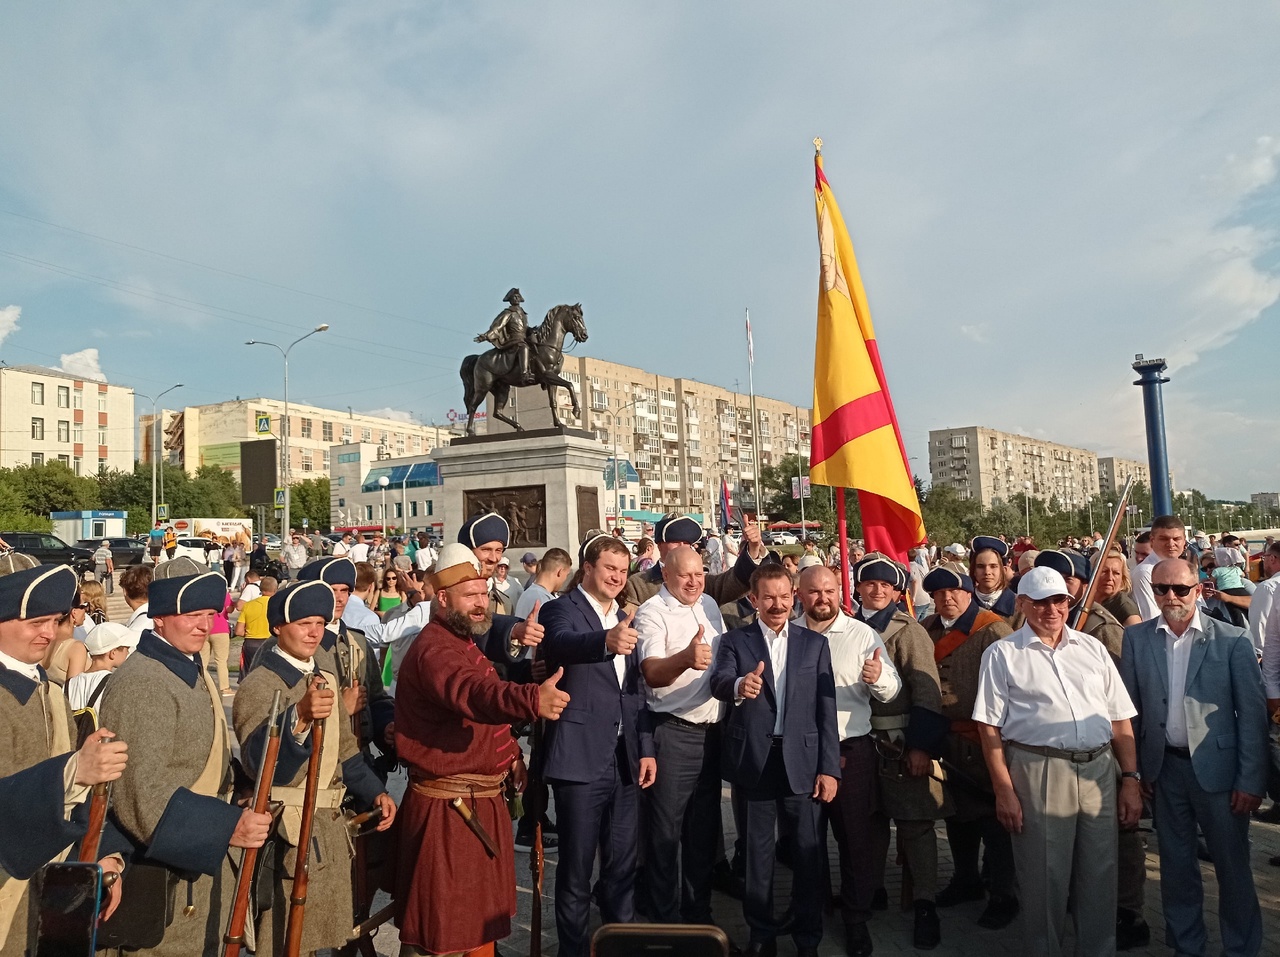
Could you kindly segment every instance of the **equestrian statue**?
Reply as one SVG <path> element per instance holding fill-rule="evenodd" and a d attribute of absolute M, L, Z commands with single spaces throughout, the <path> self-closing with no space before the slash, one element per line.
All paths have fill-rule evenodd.
<path fill-rule="evenodd" d="M 549 310 L 542 324 L 529 328 L 520 290 L 513 287 L 503 300 L 509 304 L 493 321 L 487 331 L 475 337 L 476 342 L 487 342 L 495 347 L 482 354 L 465 356 L 460 371 L 468 417 L 466 434 L 475 435 L 475 413 L 488 393 L 495 397 L 491 417 L 511 425 L 518 431 L 524 431 L 517 421 L 503 414 L 512 387 L 538 385 L 547 392 L 552 418 L 556 427 L 562 427 L 557 410 L 556 391 L 559 386 L 569 391 L 573 414 L 578 417 L 581 412 L 578 396 L 571 383 L 560 375 L 563 364 L 563 342 L 567 333 L 578 343 L 588 340 L 580 304 L 556 306 Z"/>

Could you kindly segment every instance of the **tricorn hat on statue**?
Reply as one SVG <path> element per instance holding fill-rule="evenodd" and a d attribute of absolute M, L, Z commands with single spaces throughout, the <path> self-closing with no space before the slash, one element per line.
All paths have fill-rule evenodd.
<path fill-rule="evenodd" d="M 513 304 L 523 302 L 523 298 L 518 288 L 514 287 L 504 296 L 504 301 Z"/>

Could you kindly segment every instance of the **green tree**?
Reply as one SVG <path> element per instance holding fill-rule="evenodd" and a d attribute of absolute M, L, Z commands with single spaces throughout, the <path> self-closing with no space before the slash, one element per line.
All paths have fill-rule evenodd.
<path fill-rule="evenodd" d="M 295 527 L 301 527 L 304 516 L 308 521 L 310 530 L 330 528 L 330 481 L 328 477 L 316 477 L 293 483 L 291 487 L 291 521 Z"/>

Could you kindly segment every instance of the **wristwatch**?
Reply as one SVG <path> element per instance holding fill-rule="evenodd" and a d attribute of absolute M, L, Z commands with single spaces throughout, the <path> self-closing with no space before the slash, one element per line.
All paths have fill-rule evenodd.
<path fill-rule="evenodd" d="M 1133 771 L 1126 771 L 1122 772 L 1121 777 L 1123 779 L 1128 778 L 1136 781 L 1141 782 L 1142 778 L 1141 773 L 1135 770 Z"/>

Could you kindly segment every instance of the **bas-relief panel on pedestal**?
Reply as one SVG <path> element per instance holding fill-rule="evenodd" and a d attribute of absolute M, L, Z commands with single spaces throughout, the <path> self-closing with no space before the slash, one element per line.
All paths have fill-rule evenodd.
<path fill-rule="evenodd" d="M 469 517 L 492 511 L 500 515 L 508 522 L 512 536 L 508 548 L 545 547 L 547 543 L 546 485 L 524 486 L 464 491 L 464 514 Z"/>

